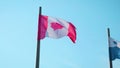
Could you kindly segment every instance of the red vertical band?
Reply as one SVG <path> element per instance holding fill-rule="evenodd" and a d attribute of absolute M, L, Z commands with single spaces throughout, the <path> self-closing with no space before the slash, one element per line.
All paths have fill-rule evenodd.
<path fill-rule="evenodd" d="M 69 38 L 71 39 L 73 43 L 75 43 L 76 37 L 76 30 L 74 29 L 76 29 L 74 25 L 71 23 L 69 23 L 68 34 Z"/>
<path fill-rule="evenodd" d="M 39 15 L 38 24 L 39 22 L 38 27 L 38 40 L 43 39 L 45 37 L 48 25 L 48 16 Z"/>

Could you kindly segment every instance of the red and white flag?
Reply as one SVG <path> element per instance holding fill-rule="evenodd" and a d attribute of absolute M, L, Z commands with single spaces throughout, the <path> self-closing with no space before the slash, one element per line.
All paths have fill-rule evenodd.
<path fill-rule="evenodd" d="M 39 19 L 38 23 L 39 21 L 38 30 L 38 40 L 43 39 L 46 37 L 57 38 L 55 39 L 60 38 L 65 36 L 69 36 L 69 38 L 73 41 L 71 42 L 75 43 L 76 37 L 76 30 L 74 29 L 76 29 L 74 25 L 71 23 L 59 18 L 55 18 L 48 16 L 41 15 L 40 17 L 39 15 Z"/>

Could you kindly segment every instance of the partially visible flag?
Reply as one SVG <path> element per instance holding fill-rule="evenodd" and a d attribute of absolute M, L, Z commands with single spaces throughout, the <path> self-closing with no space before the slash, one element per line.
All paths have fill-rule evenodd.
<path fill-rule="evenodd" d="M 112 38 L 110 38 L 110 47 L 109 45 L 111 55 L 110 60 L 120 59 L 120 42 L 117 41 Z"/>
<path fill-rule="evenodd" d="M 39 30 L 38 32 L 39 36 L 38 34 L 38 40 L 43 39 L 46 37 L 57 38 L 55 39 L 60 38 L 65 36 L 69 36 L 69 37 L 72 41 L 74 44 L 76 40 L 76 30 L 75 26 L 71 23 L 59 18 L 55 18 L 48 16 L 41 15 L 40 17 L 39 15 L 39 28 L 38 26 Z"/>

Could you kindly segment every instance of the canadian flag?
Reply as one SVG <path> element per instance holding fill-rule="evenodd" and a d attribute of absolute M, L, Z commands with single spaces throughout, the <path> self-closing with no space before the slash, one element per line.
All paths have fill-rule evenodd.
<path fill-rule="evenodd" d="M 46 37 L 56 38 L 57 39 L 65 36 L 69 36 L 69 38 L 73 41 L 71 42 L 75 43 L 76 37 L 76 33 L 75 29 L 76 29 L 74 25 L 71 23 L 59 18 L 55 18 L 48 16 L 40 15 L 39 18 L 38 23 L 39 21 L 38 28 L 38 40 L 44 39 Z"/>

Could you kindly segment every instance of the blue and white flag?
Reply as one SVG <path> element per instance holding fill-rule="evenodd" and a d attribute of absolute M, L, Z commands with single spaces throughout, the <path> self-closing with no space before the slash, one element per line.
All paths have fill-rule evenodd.
<path fill-rule="evenodd" d="M 110 60 L 120 59 L 120 42 L 117 41 L 112 38 L 110 38 L 110 44 L 109 49 L 110 47 L 110 53 L 111 55 Z"/>

